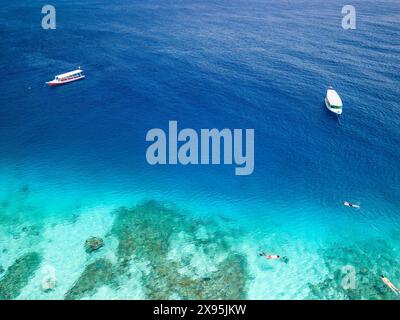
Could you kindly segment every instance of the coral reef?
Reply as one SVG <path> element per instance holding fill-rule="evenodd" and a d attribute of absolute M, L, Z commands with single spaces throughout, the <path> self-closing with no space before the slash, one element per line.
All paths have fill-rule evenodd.
<path fill-rule="evenodd" d="M 386 270 L 393 270 L 393 265 L 399 265 L 399 260 L 394 258 L 391 253 L 392 249 L 388 246 L 386 242 L 380 240 L 372 243 L 368 242 L 358 243 L 351 247 L 333 247 L 322 250 L 321 254 L 324 258 L 325 264 L 330 275 L 318 284 L 309 284 L 310 292 L 309 299 L 339 299 L 360 300 L 367 299 L 371 300 L 394 299 L 399 299 L 381 280 L 380 275 L 383 274 L 391 279 L 400 279 L 400 269 L 387 275 Z M 354 286 L 349 285 L 347 281 L 349 278 L 343 270 L 347 266 L 353 270 L 354 280 Z"/>
<path fill-rule="evenodd" d="M 113 274 L 113 269 L 112 264 L 109 260 L 101 258 L 95 261 L 87 266 L 79 278 L 73 286 L 65 295 L 65 300 L 73 300 L 82 298 L 87 295 L 91 294 L 95 292 L 97 288 L 105 284 L 109 283 L 112 278 Z"/>
<path fill-rule="evenodd" d="M 104 238 L 91 237 L 86 240 L 82 249 L 89 253 L 99 250 L 107 240 L 116 245 L 116 251 L 102 250 L 97 255 L 88 255 L 85 268 L 63 297 L 69 300 L 87 298 L 95 294 L 100 287 L 105 286 L 118 291 L 131 279 L 140 285 L 146 299 L 244 299 L 246 295 L 247 262 L 244 256 L 238 253 L 231 247 L 232 230 L 224 228 L 224 232 L 213 219 L 203 220 L 195 219 L 189 214 L 156 201 L 148 201 L 139 204 L 132 208 L 121 207 L 113 212 L 114 220 L 111 230 Z M 21 256 L 5 271 L 0 269 L 0 299 L 15 299 L 33 276 L 43 259 L 36 251 Z M 21 242 L 30 241 L 37 242 L 42 235 L 43 229 L 40 225 L 23 222 L 8 228 L 11 236 Z M 57 285 L 57 279 L 50 278 L 41 282 L 40 289 L 45 292 L 53 291 Z M 23 186 L 19 193 L 25 195 L 30 192 L 29 187 Z M 3 247 L 3 254 L 7 251 Z"/>
<path fill-rule="evenodd" d="M 196 236 L 199 230 L 207 230 L 201 221 L 188 218 L 176 209 L 169 208 L 160 203 L 153 201 L 148 201 L 131 209 L 121 208 L 116 212 L 116 217 L 111 233 L 118 238 L 119 244 L 117 250 L 118 262 L 116 268 L 117 274 L 123 274 L 127 272 L 132 259 L 146 262 L 147 266 L 146 274 L 142 279 L 146 297 L 150 299 L 169 299 L 176 297 L 187 299 L 245 299 L 246 272 L 246 259 L 231 249 L 225 240 L 226 234 Z M 171 249 L 171 240 L 180 235 L 186 235 L 185 242 L 191 244 L 199 254 L 204 254 L 211 264 L 215 264 L 215 271 L 204 274 L 196 271 L 196 266 L 190 266 L 194 258 L 193 252 L 183 253 L 181 257 L 173 259 L 168 255 Z M 189 274 L 182 272 L 181 269 L 190 270 Z M 222 256 L 226 257 L 221 261 L 217 260 Z"/>
<path fill-rule="evenodd" d="M 22 256 L 15 261 L 8 269 L 0 281 L 0 299 L 4 300 L 7 299 L 13 299 L 17 298 L 21 290 L 28 282 L 40 265 L 42 258 L 40 254 L 35 252 L 31 252 Z"/>

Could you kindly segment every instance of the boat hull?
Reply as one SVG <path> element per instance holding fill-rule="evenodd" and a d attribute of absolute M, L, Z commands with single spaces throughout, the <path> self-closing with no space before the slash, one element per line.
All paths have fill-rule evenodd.
<path fill-rule="evenodd" d="M 337 115 L 341 115 L 342 114 L 342 110 L 341 108 L 339 109 L 331 108 L 329 103 L 326 97 L 325 99 L 325 105 L 328 110 L 333 113 Z"/>

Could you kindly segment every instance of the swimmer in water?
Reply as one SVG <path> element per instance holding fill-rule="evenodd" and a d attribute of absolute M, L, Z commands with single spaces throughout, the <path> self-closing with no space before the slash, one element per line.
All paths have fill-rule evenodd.
<path fill-rule="evenodd" d="M 387 278 L 383 275 L 381 275 L 381 278 L 385 285 L 386 285 L 397 295 L 399 295 L 400 293 L 400 289 L 399 289 Z"/>
<path fill-rule="evenodd" d="M 278 255 L 269 255 L 263 252 L 259 254 L 261 256 L 269 260 L 276 260 L 280 259 L 280 256 Z"/>
<path fill-rule="evenodd" d="M 360 206 L 355 204 L 352 204 L 346 201 L 344 201 L 343 204 L 344 205 L 348 207 L 355 208 L 360 208 Z"/>

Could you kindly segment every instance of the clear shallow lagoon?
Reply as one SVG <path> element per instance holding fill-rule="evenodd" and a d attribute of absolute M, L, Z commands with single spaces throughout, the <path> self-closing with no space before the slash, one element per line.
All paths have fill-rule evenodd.
<path fill-rule="evenodd" d="M 399 95 L 400 75 L 400 4 L 396 1 L 354 1 L 358 15 L 356 30 L 346 31 L 341 28 L 341 9 L 345 2 L 303 1 L 181 1 L 166 3 L 159 1 L 100 2 L 56 1 L 57 30 L 41 30 L 41 5 L 23 1 L 1 5 L 0 12 L 1 71 L 8 79 L 0 83 L 0 257 L 0 298 L 38 299 L 129 298 L 368 299 L 395 299 L 391 292 L 381 284 L 378 274 L 383 273 L 400 286 L 400 131 Z M 167 129 L 169 120 L 177 120 L 179 128 L 255 128 L 255 172 L 249 177 L 234 176 L 234 166 L 148 166 L 145 157 L 145 132 L 156 127 Z M 56 74 L 72 70 L 79 66 L 86 70 L 87 80 L 53 89 L 43 85 Z M 334 85 L 344 100 L 344 114 L 339 120 L 328 112 L 322 103 L 328 85 Z M 340 268 L 345 265 L 354 265 L 359 285 L 356 290 L 347 291 L 340 287 Z M 91 236 L 103 237 L 105 246 L 91 254 L 85 253 L 84 242 Z M 57 281 L 55 291 L 43 292 L 41 284 L 49 275 L 49 270 L 55 270 Z M 265 260 L 257 255 L 261 251 L 287 256 L 288 263 Z M 361 203 L 361 210 L 353 210 L 340 205 L 343 200 Z"/>

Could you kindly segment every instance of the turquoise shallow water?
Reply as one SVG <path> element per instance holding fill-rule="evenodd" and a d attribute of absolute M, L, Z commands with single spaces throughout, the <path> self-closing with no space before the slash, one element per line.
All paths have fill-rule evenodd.
<path fill-rule="evenodd" d="M 40 8 L 31 3 L 7 4 L 0 9 L 1 21 L 0 27 L 2 55 L 10 62 L 1 66 L 9 81 L 0 83 L 0 299 L 134 299 L 153 298 L 342 299 L 398 299 L 380 281 L 379 274 L 383 273 L 400 286 L 399 197 L 400 193 L 398 88 L 399 84 L 399 4 L 395 1 L 357 1 L 358 27 L 353 31 L 344 31 L 340 26 L 342 2 L 326 4 L 321 1 L 253 1 L 181 2 L 165 4 L 158 1 L 119 3 L 57 1 L 58 25 L 54 32 L 40 29 Z M 168 120 L 177 120 L 179 128 L 255 128 L 255 172 L 249 177 L 235 177 L 233 166 L 150 166 L 145 162 L 146 132 L 153 127 L 167 128 Z M 77 67 L 85 68 L 87 77 L 84 81 L 52 90 L 42 85 L 54 75 Z M 327 112 L 323 104 L 326 86 L 334 84 L 344 100 L 344 114 L 339 120 Z M 344 290 L 342 268 L 347 265 L 354 266 L 356 288 Z M 85 241 L 94 236 L 102 238 L 105 245 L 91 253 L 85 252 Z M 262 251 L 286 257 L 280 261 L 268 261 L 258 255 Z M 354 210 L 341 206 L 343 200 L 360 203 L 362 209 Z M 52 290 L 43 290 L 50 284 L 56 285 Z"/>
<path fill-rule="evenodd" d="M 93 187 L 82 188 L 78 195 L 70 190 L 61 196 L 46 186 L 14 183 L 21 186 L 9 192 L 7 199 L 13 200 L 2 219 L 0 243 L 2 252 L 1 266 L 11 266 L 28 252 L 37 252 L 41 256 L 40 264 L 27 272 L 27 281 L 13 298 L 26 299 L 61 299 L 65 298 L 100 299 L 191 298 L 305 299 L 396 299 L 379 283 L 378 273 L 390 274 L 392 278 L 398 276 L 399 245 L 398 228 L 391 221 L 363 209 L 331 208 L 300 201 L 289 205 L 284 201 L 268 201 L 240 206 L 240 201 L 227 204 L 227 200 L 216 197 L 206 203 L 200 197 L 187 204 L 187 193 L 169 192 L 165 194 L 154 192 L 148 194 L 139 192 L 123 193 L 114 188 L 112 193 Z M 136 221 L 123 221 L 119 223 L 135 230 L 126 233 L 133 236 L 140 244 L 132 244 L 122 236 L 112 232 L 119 218 L 116 209 L 121 205 L 133 206 L 150 197 L 173 209 L 172 217 L 157 210 L 149 223 L 151 227 L 143 227 Z M 95 288 L 78 287 L 76 295 L 67 295 L 89 267 L 103 258 L 109 261 L 115 278 L 98 279 L 95 272 L 89 273 L 89 281 Z M 357 279 L 362 283 L 368 278 L 369 283 L 357 291 L 343 290 L 339 285 L 342 279 L 340 271 L 345 264 L 356 267 Z M 85 253 L 84 242 L 92 236 L 103 237 L 105 246 L 91 254 Z M 119 257 L 121 243 L 128 243 L 129 269 L 120 270 L 118 266 L 123 259 Z M 277 261 L 267 261 L 257 255 L 262 251 L 281 254 L 289 259 L 288 263 Z M 42 290 L 43 282 L 54 277 L 57 282 L 56 288 L 48 293 Z M 139 209 L 139 220 L 149 215 L 145 209 Z M 161 253 L 156 249 L 161 243 L 168 247 Z M 232 257 L 240 257 L 239 261 L 224 261 Z M 169 269 L 168 274 L 152 267 Z M 220 282 L 202 280 L 216 277 Z M 168 287 L 167 293 L 158 288 Z M 109 269 L 101 265 L 100 270 Z"/>

